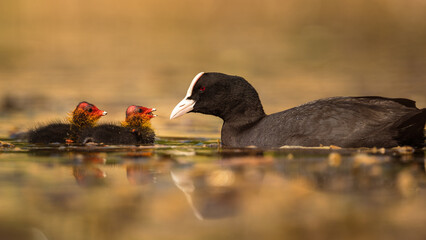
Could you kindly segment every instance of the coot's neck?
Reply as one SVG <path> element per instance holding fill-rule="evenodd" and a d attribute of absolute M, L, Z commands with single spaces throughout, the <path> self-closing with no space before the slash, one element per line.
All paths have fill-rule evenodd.
<path fill-rule="evenodd" d="M 224 107 L 224 111 L 220 113 L 219 117 L 223 119 L 225 124 L 230 127 L 237 129 L 241 129 L 249 127 L 257 122 L 266 116 L 259 98 L 256 93 L 256 96 L 252 96 L 252 97 L 248 99 L 246 98 L 242 98 L 234 101 L 234 103 Z"/>

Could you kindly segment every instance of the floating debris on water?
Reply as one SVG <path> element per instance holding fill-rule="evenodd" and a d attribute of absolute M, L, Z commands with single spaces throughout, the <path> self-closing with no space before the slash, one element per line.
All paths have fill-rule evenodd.
<path fill-rule="evenodd" d="M 7 142 L 1 141 L 0 142 L 0 149 L 10 149 L 15 148 L 15 145 L 12 144 Z"/>
<path fill-rule="evenodd" d="M 392 148 L 392 152 L 393 151 L 399 154 L 412 154 L 416 151 L 415 150 L 413 147 L 409 146 L 403 146 L 401 147 L 396 147 Z"/>
<path fill-rule="evenodd" d="M 285 146 L 281 146 L 280 149 L 305 149 L 320 150 L 324 150 L 337 149 L 341 149 L 341 147 L 335 146 L 334 145 L 326 146 L 310 147 L 300 146 L 284 145 Z"/>

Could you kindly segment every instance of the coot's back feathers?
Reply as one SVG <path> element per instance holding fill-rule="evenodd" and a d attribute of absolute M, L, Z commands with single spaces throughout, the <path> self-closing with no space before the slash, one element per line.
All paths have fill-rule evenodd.
<path fill-rule="evenodd" d="M 260 100 L 254 88 L 244 78 L 218 73 L 200 73 L 193 80 L 184 99 L 173 110 L 170 119 L 175 118 L 189 112 L 196 112 L 218 116 L 224 120 L 221 136 L 223 146 L 242 147 L 253 145 L 260 147 L 279 147 L 285 145 L 310 146 L 333 145 L 344 147 L 391 147 L 402 145 L 420 146 L 424 144 L 424 129 L 426 118 L 425 109 L 418 109 L 412 100 L 401 98 L 389 98 L 373 96 L 361 97 L 338 97 L 316 100 L 288 110 L 268 115 L 264 113 Z"/>
<path fill-rule="evenodd" d="M 424 147 L 425 143 L 424 128 L 426 120 L 426 108 L 422 109 L 421 108 L 421 112 L 415 112 L 410 116 L 408 116 L 398 123 L 400 124 L 394 128 L 398 129 L 398 134 L 396 138 L 398 142 L 398 145 L 402 146 L 403 145 L 407 145 L 419 147 Z"/>
<path fill-rule="evenodd" d="M 387 101 L 391 101 L 396 102 L 407 107 L 412 108 L 417 108 L 416 106 L 416 102 L 412 100 L 403 98 L 388 98 L 377 96 L 360 96 L 356 97 L 352 97 L 350 98 L 358 99 L 358 98 L 366 100 L 370 99 L 373 103 L 379 101 L 383 100 Z"/>
<path fill-rule="evenodd" d="M 324 145 L 335 145 L 343 147 L 392 147 L 400 145 L 411 145 L 418 146 L 424 137 L 418 135 L 424 133 L 418 129 L 424 127 L 426 117 L 422 115 L 422 111 L 416 108 L 401 104 L 400 99 L 392 99 L 380 97 L 338 97 L 318 100 L 281 112 L 269 115 L 261 120 L 254 129 L 247 131 L 247 135 L 259 128 L 263 132 L 259 134 L 260 138 L 265 137 L 262 141 L 262 146 L 273 146 L 277 142 L 281 142 L 285 145 L 315 146 Z M 250 136 L 242 137 L 242 139 L 257 141 Z M 249 142 L 239 142 L 244 145 Z M 402 102 L 406 104 L 410 100 Z M 405 124 L 405 128 L 401 127 Z"/>

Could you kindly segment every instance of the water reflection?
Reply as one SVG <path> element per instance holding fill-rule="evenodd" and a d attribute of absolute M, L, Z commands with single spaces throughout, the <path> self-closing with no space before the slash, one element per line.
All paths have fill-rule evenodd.
<path fill-rule="evenodd" d="M 327 192 L 344 193 L 355 194 L 353 193 L 374 194 L 385 191 L 394 194 L 398 192 L 404 196 L 411 195 L 415 188 L 420 187 L 425 180 L 425 170 L 424 166 L 423 153 L 417 156 L 411 153 L 409 156 L 399 155 L 370 154 L 358 153 L 349 153 L 341 154 L 334 152 L 328 155 L 328 157 L 308 156 L 298 153 L 291 153 L 284 157 L 278 157 L 274 162 L 275 168 L 283 178 L 294 181 L 301 181 L 311 188 Z"/>
<path fill-rule="evenodd" d="M 184 193 L 188 203 L 192 209 L 195 216 L 201 220 L 223 218 L 235 216 L 241 212 L 246 194 L 250 194 L 257 193 L 261 187 L 263 178 L 265 173 L 263 169 L 250 165 L 250 161 L 263 161 L 263 159 L 247 158 L 225 158 L 209 167 L 204 166 L 186 165 L 178 165 L 170 171 L 172 179 L 177 187 Z"/>
<path fill-rule="evenodd" d="M 0 154 L 0 236 L 15 236 L 22 229 L 39 229 L 49 239 L 170 239 L 180 234 L 189 239 L 215 238 L 229 238 L 252 239 L 247 237 L 270 232 L 273 240 L 288 237 L 299 239 L 311 239 L 322 234 L 328 238 L 335 236 L 349 236 L 355 232 L 368 236 L 383 237 L 383 229 L 396 232 L 401 236 L 412 232 L 423 233 L 426 190 L 425 160 L 422 153 L 407 153 L 389 151 L 372 153 L 359 150 L 303 150 L 285 149 L 273 150 L 241 149 L 222 149 L 197 143 L 174 144 L 179 140 L 174 140 L 173 144 L 149 147 L 65 147 L 58 146 L 38 147 L 19 145 L 20 150 L 16 152 L 4 152 Z M 33 239 L 30 232 L 21 239 Z M 389 222 L 389 226 L 376 225 L 384 221 Z"/>
<path fill-rule="evenodd" d="M 130 184 L 139 185 L 145 185 L 153 182 L 155 175 L 151 170 L 150 167 L 144 164 L 131 164 L 133 165 L 128 165 L 126 168 L 127 178 Z"/>
<path fill-rule="evenodd" d="M 48 240 L 48 239 L 43 232 L 39 229 L 34 227 L 27 224 L 18 223 L 11 221 L 13 222 L 0 222 L 0 239 L 11 240 Z"/>
<path fill-rule="evenodd" d="M 99 166 L 106 164 L 106 155 L 103 153 L 76 153 L 71 155 L 74 162 L 72 169 L 72 173 L 75 178 L 76 182 L 81 186 L 97 186 L 105 184 L 105 179 L 107 176 L 106 172 L 102 170 Z"/>

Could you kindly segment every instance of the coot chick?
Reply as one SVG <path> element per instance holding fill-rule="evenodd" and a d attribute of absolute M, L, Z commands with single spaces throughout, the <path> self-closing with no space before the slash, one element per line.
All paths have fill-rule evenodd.
<path fill-rule="evenodd" d="M 263 147 L 279 147 L 284 145 L 305 146 L 336 145 L 342 147 L 394 147 L 400 145 L 410 145 L 416 147 L 424 146 L 424 129 L 426 118 L 426 109 L 418 109 L 412 100 L 400 98 L 388 98 L 372 96 L 360 97 L 336 97 L 316 100 L 288 110 L 269 115 L 265 114 L 257 92 L 244 78 L 220 73 L 206 73 L 200 72 L 192 81 L 185 97 L 174 109 L 171 114 L 170 120 L 189 112 L 195 112 L 217 116 L 223 119 L 223 124 L 221 132 L 221 141 L 223 146 L 236 147 L 254 146 Z"/>
<path fill-rule="evenodd" d="M 70 113 L 69 122 L 71 123 L 54 123 L 34 129 L 29 131 L 28 135 L 28 139 L 30 143 L 41 143 L 45 144 L 52 143 L 65 143 L 76 142 L 79 135 L 84 129 L 89 128 L 94 126 L 101 116 L 102 117 L 108 113 L 105 111 L 99 110 L 96 106 L 85 101 L 79 103 L 72 113 Z"/>
<path fill-rule="evenodd" d="M 152 113 L 157 109 L 153 108 L 149 108 L 133 105 L 127 108 L 125 121 L 119 126 L 112 124 L 103 124 L 83 131 L 80 137 L 80 143 L 86 143 L 91 142 L 109 145 L 130 145 L 149 144 L 153 144 L 155 139 L 155 133 L 151 126 L 150 119 L 156 116 Z"/>

